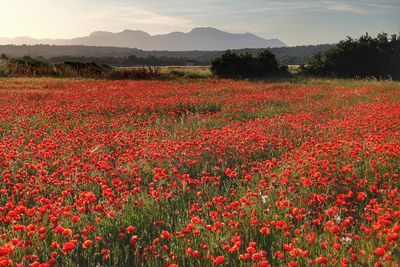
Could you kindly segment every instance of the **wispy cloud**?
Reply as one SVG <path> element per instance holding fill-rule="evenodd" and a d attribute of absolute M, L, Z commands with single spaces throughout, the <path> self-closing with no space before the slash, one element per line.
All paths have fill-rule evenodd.
<path fill-rule="evenodd" d="M 91 22 L 92 25 L 102 25 L 108 27 L 130 27 L 134 29 L 139 29 L 144 26 L 154 28 L 153 26 L 156 26 L 160 28 L 166 28 L 187 29 L 193 26 L 190 20 L 187 18 L 163 15 L 140 6 L 136 6 L 131 4 L 118 2 L 104 2 L 101 4 L 93 4 L 93 6 L 85 12 L 83 19 Z"/>
<path fill-rule="evenodd" d="M 330 42 L 339 40 L 347 35 L 356 36 L 365 32 L 398 32 L 400 28 L 400 0 L 247 0 L 161 0 L 50 0 L 0 0 L 0 37 L 12 37 L 26 35 L 39 38 L 68 38 L 86 35 L 93 31 L 100 30 L 118 32 L 124 29 L 141 30 L 154 34 L 166 33 L 173 31 L 188 31 L 196 26 L 210 26 L 233 32 L 253 32 L 267 38 L 276 37 L 290 44 Z M 324 34 L 329 31 L 329 35 Z"/>
<path fill-rule="evenodd" d="M 391 5 L 389 4 L 364 1 L 359 2 L 355 1 L 323 1 L 324 6 L 323 7 L 327 10 L 342 12 L 352 13 L 357 14 L 369 14 L 383 13 L 394 10 L 399 9 L 399 6 Z"/>
<path fill-rule="evenodd" d="M 207 12 L 201 9 L 189 11 L 190 17 L 202 17 L 219 16 L 236 15 L 240 15 L 247 16 L 253 14 L 265 14 L 276 15 L 282 13 L 289 13 L 299 11 L 303 11 L 317 8 L 320 6 L 315 3 L 308 1 L 303 1 L 300 3 L 286 3 L 281 1 L 277 1 L 267 1 L 262 3 L 256 4 L 248 4 L 241 6 L 234 5 L 228 6 L 209 6 Z"/>
<path fill-rule="evenodd" d="M 349 4 L 328 4 L 325 8 L 325 9 L 337 11 L 343 12 L 347 12 L 359 14 L 366 14 L 369 12 L 368 10 L 361 7 L 356 6 Z"/>
<path fill-rule="evenodd" d="M 246 2 L 246 4 L 242 6 L 235 5 L 227 6 L 214 5 L 210 4 L 207 8 L 208 12 L 206 12 L 202 9 L 193 10 L 189 11 L 190 16 L 197 17 L 207 17 L 213 15 L 233 15 L 240 14 L 238 15 L 253 14 L 268 14 L 275 15 L 278 13 L 286 14 L 294 12 L 319 11 L 324 11 L 339 12 L 359 14 L 369 14 L 377 12 L 387 11 L 398 7 L 392 5 L 380 4 L 363 1 L 360 2 L 356 1 L 348 1 L 340 0 L 336 1 L 332 0 L 301 1 L 286 1 L 288 2 L 272 0 L 268 0 L 263 2 L 258 2 L 254 4 L 256 2 Z"/>
<path fill-rule="evenodd" d="M 85 35 L 95 30 L 120 31 L 126 28 L 133 29 L 144 30 L 154 34 L 163 33 L 172 29 L 181 30 L 187 30 L 193 27 L 191 20 L 187 18 L 161 14 L 156 11 L 148 9 L 141 5 L 134 5 L 127 2 L 115 1 L 99 1 L 91 0 L 85 1 L 75 0 L 71 0 L 67 2 L 62 2 L 58 0 L 14 0 L 7 3 L 7 8 L 0 9 L 0 24 L 5 26 L 0 28 L 0 36 L 6 36 L 13 37 L 17 35 L 28 35 L 41 38 L 46 37 L 58 38 L 67 37 L 75 37 L 78 35 Z M 18 12 L 10 12 L 6 10 L 18 10 Z"/>
<path fill-rule="evenodd" d="M 368 3 L 370 4 L 365 4 L 366 6 L 375 8 L 384 9 L 392 10 L 394 9 L 398 9 L 400 8 L 399 6 L 384 4 Z"/>

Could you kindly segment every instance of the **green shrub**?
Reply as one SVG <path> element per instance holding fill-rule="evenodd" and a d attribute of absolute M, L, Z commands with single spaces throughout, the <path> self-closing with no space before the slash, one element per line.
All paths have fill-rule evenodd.
<path fill-rule="evenodd" d="M 78 62 L 65 62 L 64 64 L 60 64 L 56 65 L 57 72 L 59 76 L 73 76 L 93 78 L 99 78 L 104 76 L 108 74 L 107 73 L 111 71 L 111 68 L 105 65 L 101 66 L 93 62 L 84 63 Z"/>
<path fill-rule="evenodd" d="M 158 67 L 151 67 L 150 66 L 146 67 L 124 68 L 118 69 L 113 69 L 106 73 L 106 78 L 116 80 L 135 79 L 156 79 L 160 78 L 161 74 L 161 69 Z"/>
<path fill-rule="evenodd" d="M 8 75 L 8 59 L 5 55 L 1 55 L 3 56 L 0 56 L 0 77 L 4 77 Z"/>
<path fill-rule="evenodd" d="M 214 75 L 219 77 L 232 78 L 249 78 L 262 77 L 280 74 L 283 73 L 287 73 L 287 67 L 280 67 L 274 54 L 268 50 L 266 50 L 260 53 L 255 57 L 248 53 L 238 55 L 228 50 L 220 57 L 213 60 L 211 64 L 211 70 Z"/>
<path fill-rule="evenodd" d="M 40 76 L 54 76 L 55 74 L 54 66 L 46 61 L 42 58 L 32 58 L 27 56 L 20 58 L 13 58 L 8 60 L 7 69 L 8 75 L 13 76 L 27 76 L 31 77 Z"/>

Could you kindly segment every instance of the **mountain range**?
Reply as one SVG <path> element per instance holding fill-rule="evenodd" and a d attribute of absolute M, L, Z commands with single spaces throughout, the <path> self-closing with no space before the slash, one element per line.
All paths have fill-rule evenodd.
<path fill-rule="evenodd" d="M 121 32 L 115 33 L 103 31 L 97 31 L 92 33 L 88 36 L 69 39 L 37 39 L 29 37 L 0 38 L 0 45 L 35 45 L 39 44 L 60 45 L 74 45 L 97 46 L 119 47 L 134 48 L 146 50 L 169 51 L 191 51 L 195 50 L 212 51 L 220 51 L 230 49 L 257 48 L 265 48 L 286 47 L 287 45 L 278 39 L 265 39 L 251 33 L 237 34 L 239 33 L 230 33 L 213 28 L 207 27 L 195 28 L 188 33 L 178 32 L 172 32 L 167 34 L 157 35 L 151 35 L 143 31 L 125 30 Z"/>

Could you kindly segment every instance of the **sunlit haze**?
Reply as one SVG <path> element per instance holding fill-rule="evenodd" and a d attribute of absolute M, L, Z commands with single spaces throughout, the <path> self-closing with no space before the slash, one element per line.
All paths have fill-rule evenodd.
<path fill-rule="evenodd" d="M 400 0 L 384 0 L 380 1 L 370 0 L 333 1 L 259 0 L 244 1 L 234 0 L 207 0 L 203 1 L 179 0 L 150 1 L 146 0 L 87 0 L 83 1 L 73 0 L 66 1 L 56 0 L 0 0 L 1 5 L 0 14 L 0 37 L 30 36 L 36 38 L 70 38 L 87 35 L 96 30 L 118 32 L 125 29 L 142 30 L 152 34 L 158 34 L 176 31 L 190 31 L 193 27 L 206 26 L 213 27 L 230 32 L 250 32 L 265 38 L 278 38 L 289 45 L 328 43 L 335 42 L 349 36 L 356 37 L 367 32 L 374 34 L 381 32 L 396 33 L 400 32 Z"/>

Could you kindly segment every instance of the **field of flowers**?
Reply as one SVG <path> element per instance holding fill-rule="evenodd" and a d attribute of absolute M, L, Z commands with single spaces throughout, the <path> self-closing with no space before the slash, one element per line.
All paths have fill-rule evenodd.
<path fill-rule="evenodd" d="M 268 83 L 222 80 L 196 82 L 53 80 L 25 79 L 2 79 L 0 86 L 0 266 L 299 266 L 400 266 L 400 196 L 399 192 L 400 112 L 400 84 L 392 82 L 321 81 L 292 83 Z"/>

